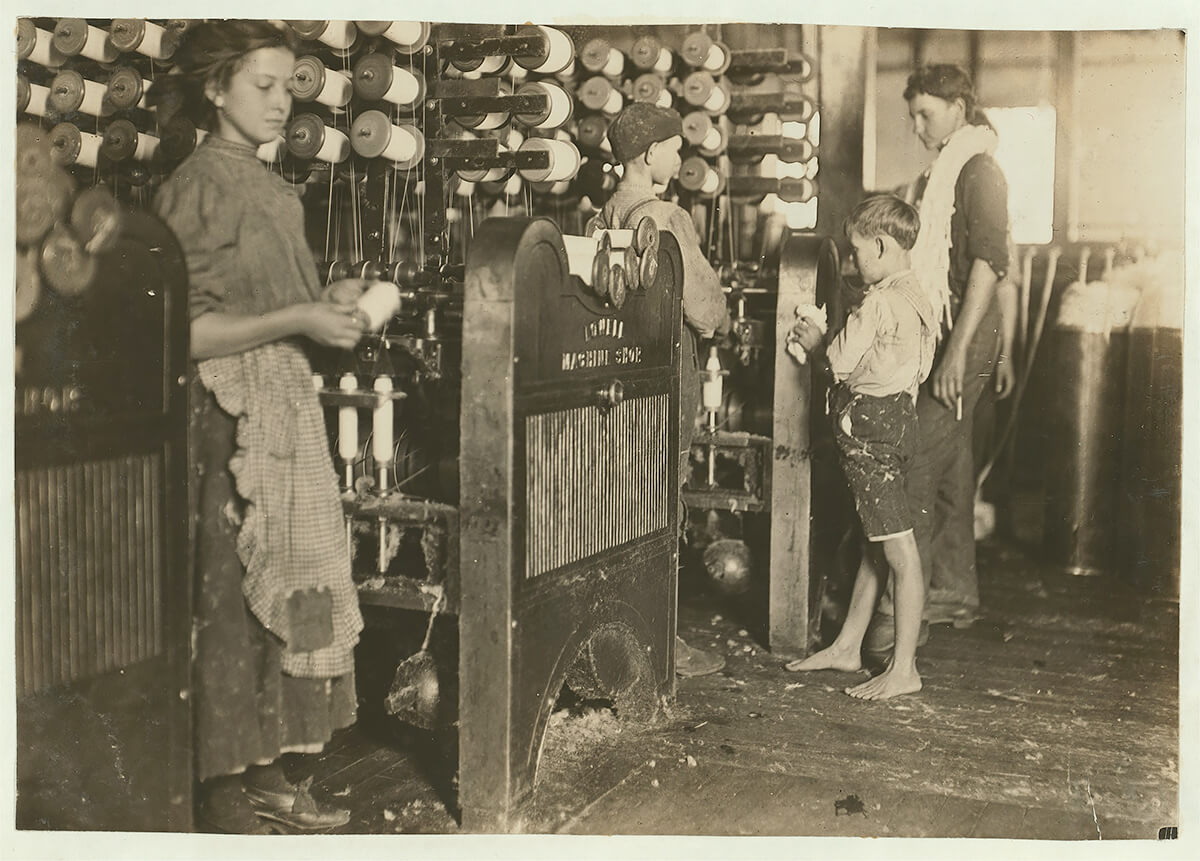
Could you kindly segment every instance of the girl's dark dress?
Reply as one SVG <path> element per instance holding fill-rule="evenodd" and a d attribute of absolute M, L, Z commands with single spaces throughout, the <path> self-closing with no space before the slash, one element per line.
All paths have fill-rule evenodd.
<path fill-rule="evenodd" d="M 193 705 L 198 779 L 238 773 L 249 765 L 270 763 L 282 753 L 319 751 L 334 730 L 354 723 L 356 708 L 352 650 L 362 624 L 352 581 L 333 467 L 308 363 L 299 344 L 286 340 L 195 364 L 191 382 L 191 453 L 195 582 L 193 650 Z M 160 189 L 154 207 L 178 237 L 188 263 L 190 317 L 212 312 L 254 315 L 319 298 L 320 287 L 303 228 L 303 210 L 294 189 L 255 158 L 255 149 L 209 136 Z"/>

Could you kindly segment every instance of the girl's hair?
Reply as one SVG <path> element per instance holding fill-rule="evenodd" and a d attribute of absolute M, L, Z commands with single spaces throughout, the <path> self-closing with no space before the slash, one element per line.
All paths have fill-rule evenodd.
<path fill-rule="evenodd" d="M 216 109 L 205 95 L 205 87 L 210 83 L 221 89 L 225 88 L 248 54 L 263 48 L 283 48 L 294 53 L 299 40 L 289 28 L 282 28 L 263 20 L 239 20 L 198 21 L 185 31 L 173 58 L 175 66 L 171 74 L 160 76 L 150 90 L 149 99 L 158 109 L 159 121 L 164 124 L 177 114 L 181 114 L 203 128 L 211 128 Z"/>
<path fill-rule="evenodd" d="M 992 127 L 985 113 L 978 107 L 973 83 L 968 73 L 958 66 L 950 64 L 935 64 L 919 67 L 909 77 L 902 97 L 907 101 L 921 94 L 931 95 L 949 103 L 962 98 L 965 110 L 964 116 L 968 124 Z"/>

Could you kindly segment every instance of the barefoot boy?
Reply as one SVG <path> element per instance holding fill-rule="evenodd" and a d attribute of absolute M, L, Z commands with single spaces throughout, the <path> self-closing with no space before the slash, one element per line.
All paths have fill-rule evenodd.
<path fill-rule="evenodd" d="M 894 654 L 885 672 L 845 692 L 859 699 L 882 699 L 918 691 L 923 686 L 914 661 L 925 596 L 921 565 L 905 494 L 906 471 L 918 434 L 915 404 L 918 387 L 930 372 L 935 344 L 936 321 L 933 310 L 909 265 L 909 254 L 920 226 L 916 210 L 895 196 L 883 195 L 868 198 L 848 217 L 845 229 L 852 246 L 855 264 L 868 290 L 860 306 L 850 315 L 843 330 L 829 344 L 826 355 L 837 384 L 830 395 L 839 455 L 866 537 L 846 620 L 830 647 L 786 666 L 789 671 L 860 670 L 862 641 L 888 570 L 894 576 L 896 600 Z M 810 353 L 821 345 L 823 330 L 807 316 L 797 323 L 790 338 Z"/>

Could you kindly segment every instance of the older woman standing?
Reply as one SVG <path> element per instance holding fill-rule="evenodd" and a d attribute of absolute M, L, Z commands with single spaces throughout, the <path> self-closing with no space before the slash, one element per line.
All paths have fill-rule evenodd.
<path fill-rule="evenodd" d="M 289 34 L 263 21 L 220 21 L 190 28 L 176 55 L 178 74 L 160 77 L 153 90 L 161 111 L 181 110 L 211 132 L 160 188 L 154 207 L 178 237 L 188 266 L 192 357 L 196 360 L 191 388 L 195 571 L 193 708 L 200 822 L 215 831 L 266 833 L 268 820 L 299 831 L 331 827 L 348 822 L 348 812 L 316 803 L 304 788 L 290 785 L 277 762 L 283 752 L 318 752 L 334 730 L 352 724 L 356 715 L 353 651 L 362 624 L 351 574 L 335 474 L 304 348 L 306 342 L 348 349 L 358 342 L 362 330 L 351 305 L 325 301 L 305 237 L 301 204 L 294 189 L 256 158 L 257 147 L 280 136 L 291 109 L 290 83 L 295 58 Z M 361 283 L 334 285 L 343 296 L 361 291 Z"/>
<path fill-rule="evenodd" d="M 919 443 L 909 474 L 907 492 L 927 587 L 926 622 L 967 626 L 974 622 L 979 606 L 973 526 L 975 474 L 972 451 L 972 418 L 977 402 L 993 373 L 999 356 L 1001 316 L 996 299 L 997 281 L 1005 276 L 1009 265 L 1007 183 L 993 156 L 997 135 L 976 105 L 972 81 L 962 69 L 952 65 L 928 65 L 910 75 L 904 94 L 919 139 L 938 156 L 912 189 L 922 224 L 912 255 L 913 267 L 941 320 L 941 335 L 933 369 L 917 400 Z M 891 649 L 891 586 L 865 642 L 873 652 Z"/>

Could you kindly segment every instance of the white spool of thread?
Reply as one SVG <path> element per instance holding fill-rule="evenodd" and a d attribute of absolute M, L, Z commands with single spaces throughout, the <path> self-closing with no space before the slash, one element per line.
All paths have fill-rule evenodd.
<path fill-rule="evenodd" d="M 357 35 L 357 29 L 351 21 L 335 21 L 331 20 L 318 38 L 322 42 L 337 50 L 345 50 L 352 45 Z"/>
<path fill-rule="evenodd" d="M 98 62 L 111 63 L 119 57 L 119 51 L 108 41 L 108 33 L 100 28 L 88 25 L 86 40 L 80 53 L 84 56 Z"/>
<path fill-rule="evenodd" d="M 714 42 L 710 47 L 708 54 L 703 64 L 704 69 L 711 72 L 716 72 L 722 69 L 725 63 L 726 58 L 725 51 L 719 43 Z"/>
<path fill-rule="evenodd" d="M 273 140 L 262 144 L 257 148 L 256 155 L 259 160 L 270 163 L 278 160 L 280 147 L 284 142 L 283 136 L 279 136 Z"/>
<path fill-rule="evenodd" d="M 46 117 L 48 108 L 49 88 L 37 84 L 29 83 L 29 99 L 25 108 L 25 112 L 32 115 L 42 117 Z"/>
<path fill-rule="evenodd" d="M 418 79 L 411 72 L 393 65 L 392 72 L 392 83 L 382 99 L 390 103 L 400 105 L 410 105 L 416 100 L 420 93 L 420 85 Z"/>
<path fill-rule="evenodd" d="M 96 168 L 103 140 L 101 136 L 85 132 L 79 131 L 79 151 L 75 158 L 73 163 L 87 167 Z"/>
<path fill-rule="evenodd" d="M 728 94 L 723 87 L 718 85 L 713 87 L 712 91 L 703 104 L 703 108 L 710 113 L 718 113 L 722 112 L 727 108 L 729 100 Z"/>
<path fill-rule="evenodd" d="M 532 182 L 556 182 L 571 179 L 577 174 L 581 163 L 580 153 L 573 143 L 556 139 L 530 138 L 519 148 L 521 152 L 544 151 L 549 154 L 549 163 L 547 167 L 521 170 L 520 175 Z"/>
<path fill-rule="evenodd" d="M 713 125 L 708 131 L 699 147 L 704 150 L 715 150 L 719 148 L 722 142 L 723 137 L 719 128 Z"/>
<path fill-rule="evenodd" d="M 708 167 L 706 171 L 705 178 L 701 186 L 700 191 L 702 194 L 711 195 L 716 193 L 720 186 L 720 177 L 715 169 Z"/>
<path fill-rule="evenodd" d="M 665 74 L 671 71 L 673 64 L 673 56 L 669 49 L 664 46 L 660 48 L 660 51 L 657 59 L 652 67 L 654 71 Z"/>
<path fill-rule="evenodd" d="M 35 38 L 34 45 L 29 55 L 28 59 L 33 62 L 44 67 L 57 68 L 64 64 L 66 57 L 53 46 L 53 35 L 49 32 L 35 27 Z"/>
<path fill-rule="evenodd" d="M 348 157 L 351 150 L 350 142 L 348 136 L 340 130 L 326 126 L 324 140 L 316 156 L 317 159 L 332 164 L 341 163 Z"/>
<path fill-rule="evenodd" d="M 494 75 L 503 71 L 505 66 L 509 61 L 508 57 L 501 55 L 490 56 L 485 57 L 479 66 L 472 71 L 480 76 L 487 75 Z"/>
<path fill-rule="evenodd" d="M 365 315 L 368 325 L 366 330 L 373 333 L 379 331 L 387 321 L 401 309 L 400 289 L 395 283 L 380 281 L 372 285 L 357 299 L 356 306 Z"/>
<path fill-rule="evenodd" d="M 393 385 L 391 378 L 387 376 L 378 376 L 374 382 L 374 390 L 378 395 L 373 413 L 372 446 L 372 453 L 377 466 L 391 463 L 393 456 L 393 404 L 391 396 Z"/>
<path fill-rule="evenodd" d="M 383 153 L 383 157 L 399 163 L 409 162 L 416 157 L 420 149 L 420 145 L 415 127 L 403 126 L 393 124 L 388 144 Z"/>
<path fill-rule="evenodd" d="M 600 72 L 607 77 L 614 78 L 620 77 L 624 70 L 625 60 L 624 54 L 614 48 L 610 47 L 608 59 Z"/>
<path fill-rule="evenodd" d="M 400 21 L 395 21 L 383 32 L 383 37 L 402 47 L 412 46 L 420 42 L 425 35 L 425 31 L 422 22 Z"/>
<path fill-rule="evenodd" d="M 353 86 L 351 78 L 346 73 L 326 68 L 324 85 L 315 100 L 327 106 L 337 108 L 344 107 L 350 100 L 353 94 Z"/>
<path fill-rule="evenodd" d="M 344 462 L 352 462 L 357 458 L 359 429 L 358 414 L 358 408 L 354 406 L 339 406 L 338 411 L 338 455 Z M 350 394 L 358 390 L 358 382 L 356 376 L 351 373 L 344 373 L 339 380 L 339 390 Z"/>
<path fill-rule="evenodd" d="M 502 127 L 510 120 L 510 115 L 506 112 L 492 112 L 485 115 L 478 125 L 473 128 L 478 130 L 494 130 Z"/>
<path fill-rule="evenodd" d="M 312 375 L 312 380 L 315 391 L 320 392 L 324 386 L 324 380 L 323 375 L 314 372 Z"/>
<path fill-rule="evenodd" d="M 518 174 L 514 174 L 506 180 L 502 189 L 503 194 L 508 197 L 514 197 L 520 193 L 522 186 L 522 177 Z"/>
<path fill-rule="evenodd" d="M 673 97 L 671 92 L 664 87 L 659 93 L 654 103 L 659 107 L 664 108 L 670 108 L 673 103 Z"/>
<path fill-rule="evenodd" d="M 548 49 L 546 59 L 538 66 L 529 70 L 538 74 L 555 74 L 566 68 L 574 60 L 574 46 L 569 36 L 563 31 L 537 24 L 537 28 L 545 36 L 548 42 Z"/>
<path fill-rule="evenodd" d="M 162 59 L 163 55 L 162 41 L 166 30 L 161 26 L 149 21 L 145 21 L 143 37 L 136 50 L 140 53 L 153 59 Z"/>
<path fill-rule="evenodd" d="M 160 141 L 158 137 L 144 133 L 138 132 L 137 139 L 137 143 L 133 154 L 133 158 L 138 161 L 147 161 L 151 159 L 159 147 Z"/>
<path fill-rule="evenodd" d="M 558 128 L 571 118 L 571 94 L 556 84 L 540 83 L 541 88 L 546 91 L 546 95 L 550 96 L 550 113 L 547 114 L 546 119 L 538 124 L 537 128 Z"/>
<path fill-rule="evenodd" d="M 608 97 L 602 109 L 603 113 L 610 116 L 614 116 L 621 112 L 624 105 L 624 97 L 620 90 L 614 87 Z"/>
<path fill-rule="evenodd" d="M 569 273 L 579 277 L 590 287 L 593 269 L 593 262 L 598 250 L 598 243 L 595 238 L 582 236 L 575 236 L 563 234 L 562 238 L 567 256 Z"/>
<path fill-rule="evenodd" d="M 107 87 L 89 79 L 83 79 L 83 97 L 77 111 L 93 116 L 100 116 L 103 110 L 104 97 L 107 91 Z"/>
<path fill-rule="evenodd" d="M 460 180 L 455 191 L 456 195 L 465 198 L 469 198 L 474 194 L 476 186 L 475 182 L 470 180 L 462 179 L 462 172 L 459 172 Z"/>

